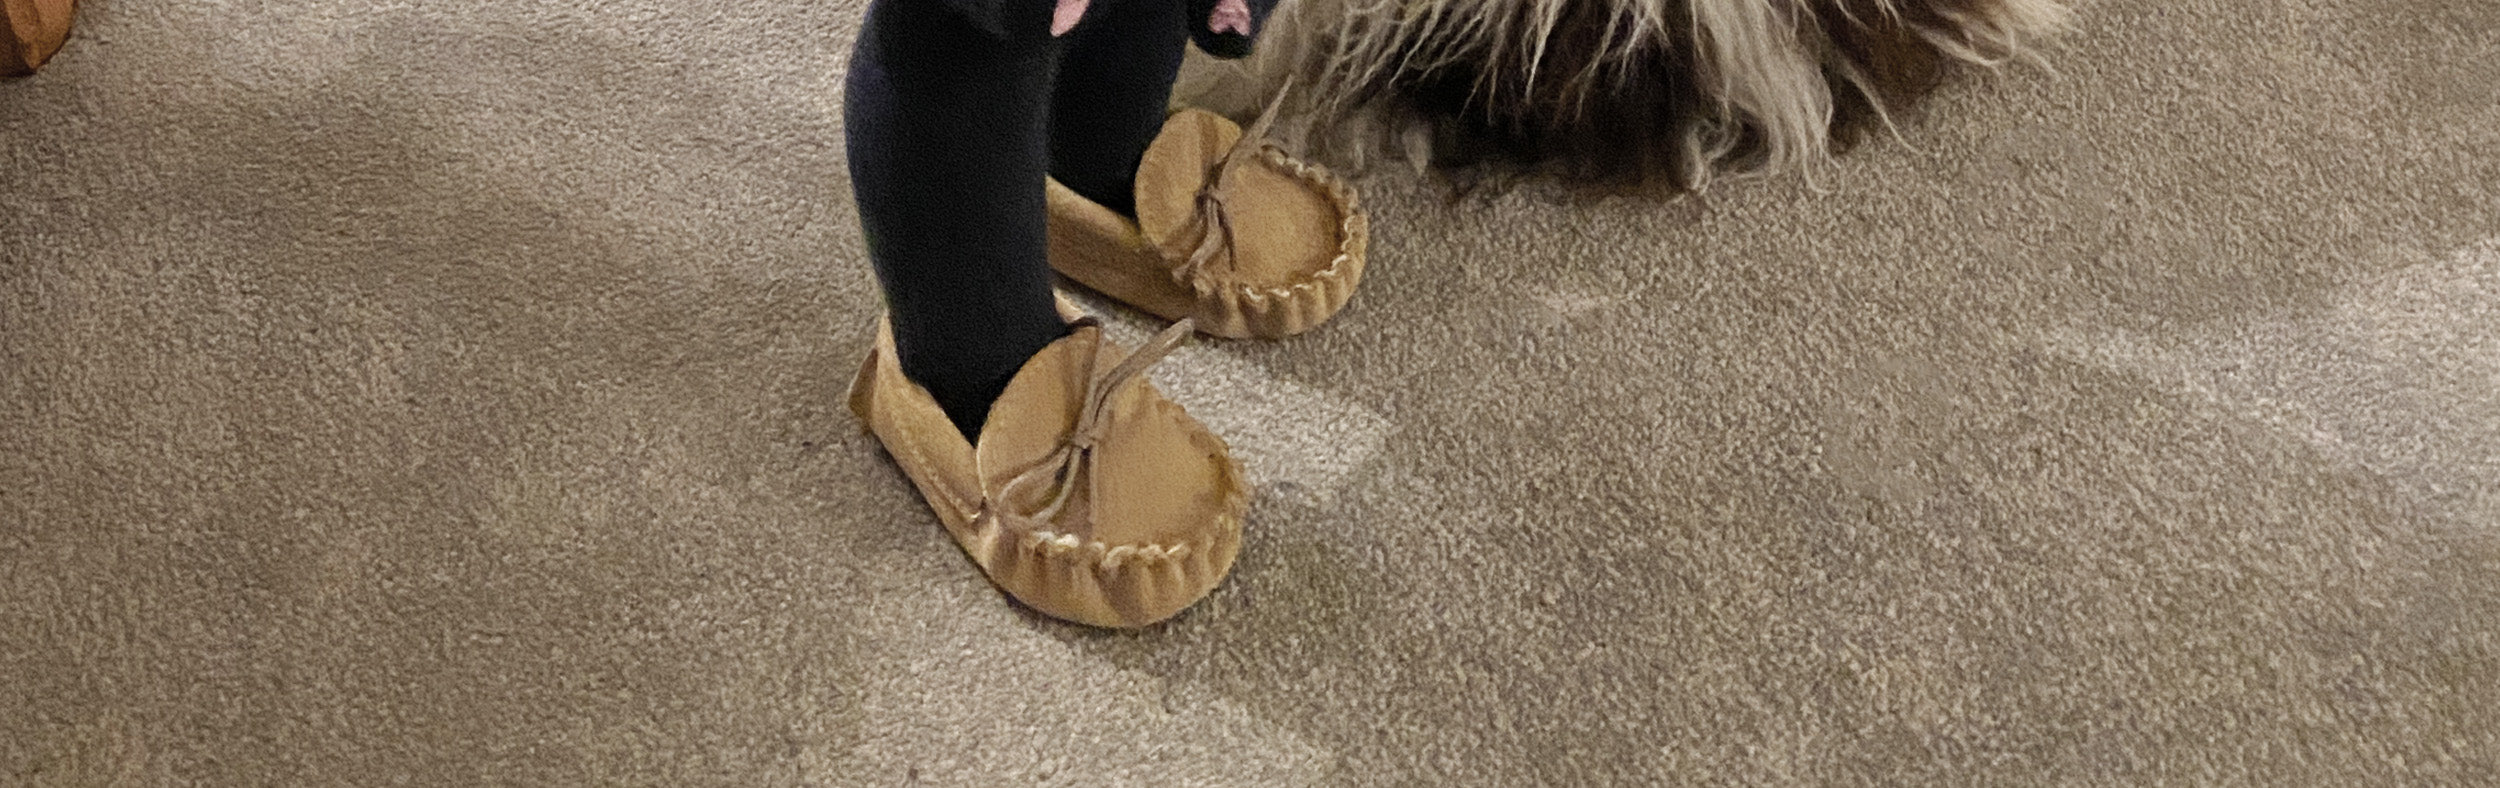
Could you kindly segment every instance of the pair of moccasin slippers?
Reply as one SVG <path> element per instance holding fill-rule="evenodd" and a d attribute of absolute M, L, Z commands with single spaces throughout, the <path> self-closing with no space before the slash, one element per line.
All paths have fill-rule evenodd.
<path fill-rule="evenodd" d="M 1361 278 L 1367 237 L 1367 222 L 1350 187 L 1324 169 L 1298 161 L 1264 140 L 1274 105 L 1247 132 L 1218 115 L 1190 109 L 1172 115 L 1145 155 L 1136 182 L 1137 219 L 1133 220 L 1048 182 L 1050 264 L 1065 276 L 1116 300 L 1176 322 L 1137 350 L 1119 348 L 1063 297 L 1059 307 L 1074 325 L 1070 334 L 1038 352 L 1012 378 L 974 442 L 967 442 L 925 390 L 902 375 L 889 324 L 881 321 L 876 343 L 850 389 L 850 406 L 915 484 L 958 544 L 998 587 L 1041 613 L 1082 624 L 1119 628 L 1146 626 L 1170 618 L 1206 595 L 1228 573 L 1239 550 L 1249 491 L 1225 443 L 1151 385 L 1143 371 L 1198 331 L 1230 338 L 1277 338 L 1309 330 L 1341 309 Z"/>

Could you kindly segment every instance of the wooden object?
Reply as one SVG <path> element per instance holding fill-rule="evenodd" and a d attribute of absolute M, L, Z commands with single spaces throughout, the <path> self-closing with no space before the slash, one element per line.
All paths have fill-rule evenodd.
<path fill-rule="evenodd" d="M 0 76 L 19 76 L 33 73 L 60 49 L 70 32 L 76 0 L 0 0 Z"/>

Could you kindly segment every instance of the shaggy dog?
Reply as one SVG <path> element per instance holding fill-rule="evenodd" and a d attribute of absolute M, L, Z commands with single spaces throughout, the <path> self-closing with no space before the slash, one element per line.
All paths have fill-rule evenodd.
<path fill-rule="evenodd" d="M 1256 99 L 1294 82 L 1289 113 L 1310 122 L 1308 143 L 1324 157 L 1352 163 L 1383 150 L 1440 168 L 1467 183 L 1534 173 L 1591 185 L 1699 190 L 1713 174 L 1813 166 L 1861 138 L 1933 87 L 1952 63 L 1994 64 L 2025 55 L 2031 41 L 2062 26 L 2067 11 L 2061 0 L 1288 0 L 1271 18 L 1254 55 L 1237 66 L 1193 73 L 1182 85 L 1182 100 L 1236 114 L 1254 110 Z"/>

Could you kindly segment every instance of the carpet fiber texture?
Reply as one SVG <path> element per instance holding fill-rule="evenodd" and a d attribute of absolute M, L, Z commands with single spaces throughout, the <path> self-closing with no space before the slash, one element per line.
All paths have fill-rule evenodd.
<path fill-rule="evenodd" d="M 839 401 L 878 310 L 843 172 L 839 92 L 858 3 L 93 2 L 45 73 L 0 85 L 0 784 L 1288 785 L 1787 784 L 2469 785 L 2500 770 L 2500 5 L 2472 0 L 2108 1 L 2084 5 L 2048 62 L 1957 80 L 1881 140 L 1817 175 L 1719 182 L 1699 199 L 1587 201 L 1533 189 L 1454 202 L 1399 171 L 1364 178 L 1376 236 L 1366 288 L 1335 323 L 1284 343 L 1204 341 L 1153 374 L 1236 447 L 1258 492 L 1237 574 L 1193 612 L 1144 633 L 1090 632 L 1020 611 L 987 585 Z M 1134 343 L 1152 324 L 1111 310 L 1114 334 Z"/>

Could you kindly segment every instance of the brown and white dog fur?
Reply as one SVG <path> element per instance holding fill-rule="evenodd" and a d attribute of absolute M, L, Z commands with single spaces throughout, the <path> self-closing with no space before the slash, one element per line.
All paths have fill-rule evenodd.
<path fill-rule="evenodd" d="M 1190 72 L 1179 100 L 1238 115 L 1293 80 L 1290 108 L 1307 122 L 1304 142 L 1323 158 L 1356 164 L 1369 155 L 1388 151 L 1462 177 L 1538 174 L 1586 184 L 1699 189 L 1714 174 L 1810 167 L 1872 131 L 1889 127 L 1891 115 L 1929 91 L 1955 62 L 1990 65 L 2026 56 L 2035 40 L 2061 27 L 2068 12 L 2062 0 L 1287 0 L 1272 16 L 1249 60 Z"/>

